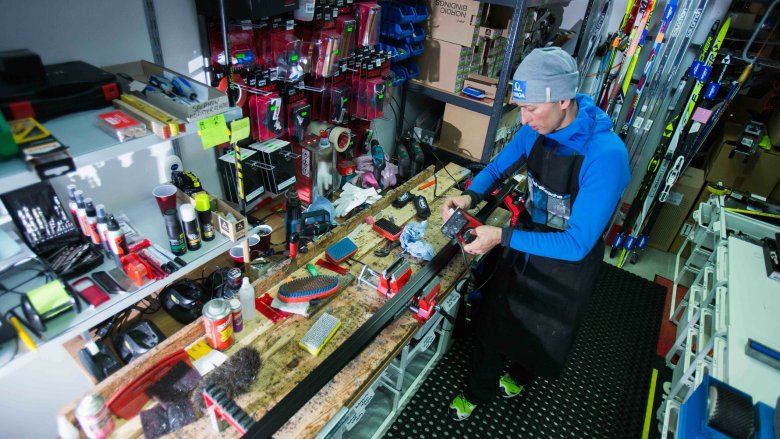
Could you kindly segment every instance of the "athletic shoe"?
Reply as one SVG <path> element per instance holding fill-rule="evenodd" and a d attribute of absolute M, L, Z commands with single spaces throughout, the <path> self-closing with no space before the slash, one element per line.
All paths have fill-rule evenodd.
<path fill-rule="evenodd" d="M 499 386 L 501 395 L 505 398 L 512 398 L 520 394 L 523 389 L 523 385 L 517 384 L 509 375 L 505 375 L 500 378 L 499 382 Z"/>
<path fill-rule="evenodd" d="M 449 413 L 451 418 L 457 421 L 462 421 L 468 418 L 472 413 L 476 407 L 476 404 L 470 403 L 466 398 L 464 394 L 459 394 L 461 395 L 456 396 L 452 402 L 449 407 Z"/>

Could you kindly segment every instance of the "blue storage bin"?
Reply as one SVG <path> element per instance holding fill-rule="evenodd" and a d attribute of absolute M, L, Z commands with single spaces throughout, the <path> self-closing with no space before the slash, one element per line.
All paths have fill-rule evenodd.
<path fill-rule="evenodd" d="M 382 20 L 392 23 L 404 24 L 409 23 L 416 19 L 416 10 L 413 6 L 400 3 L 386 2 L 381 2 L 379 3 L 382 8 Z"/>
<path fill-rule="evenodd" d="M 391 82 L 394 87 L 400 86 L 408 80 L 407 70 L 403 66 L 399 64 L 392 64 L 390 69 L 391 69 Z"/>
<path fill-rule="evenodd" d="M 417 42 L 409 45 L 411 53 L 411 56 L 416 56 L 422 54 L 424 51 L 424 46 L 421 42 Z"/>
<path fill-rule="evenodd" d="M 414 26 L 410 23 L 392 23 L 386 22 L 381 26 L 380 33 L 383 35 L 388 37 L 397 39 L 402 40 L 407 37 L 411 37 L 414 33 Z"/>
<path fill-rule="evenodd" d="M 414 23 L 418 23 L 423 22 L 429 17 L 429 12 L 427 6 L 423 4 L 418 4 L 413 6 L 415 12 L 415 16 L 413 20 Z"/>
<path fill-rule="evenodd" d="M 407 79 L 414 79 L 420 76 L 420 70 L 417 64 L 410 61 L 407 61 L 400 64 L 400 67 L 404 69 L 406 73 Z"/>
<path fill-rule="evenodd" d="M 425 40 L 426 36 L 425 29 L 421 26 L 413 26 L 414 30 L 414 31 L 412 35 L 413 36 L 407 37 L 407 42 L 412 43 L 421 42 Z"/>

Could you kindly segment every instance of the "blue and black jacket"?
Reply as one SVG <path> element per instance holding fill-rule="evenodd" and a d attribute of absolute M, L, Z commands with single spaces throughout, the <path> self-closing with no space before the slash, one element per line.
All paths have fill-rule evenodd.
<path fill-rule="evenodd" d="M 626 148 L 620 138 L 611 130 L 613 125 L 608 116 L 586 95 L 577 94 L 578 112 L 575 120 L 569 125 L 545 136 L 545 147 L 556 144 L 556 155 L 582 155 L 583 159 L 579 174 L 579 190 L 573 204 L 566 228 L 561 231 L 530 231 L 505 228 L 502 232 L 502 245 L 530 254 L 571 261 L 579 261 L 589 253 L 604 231 L 625 188 L 631 179 Z M 526 125 L 522 127 L 516 135 L 491 163 L 473 179 L 471 186 L 463 194 L 470 195 L 473 207 L 499 183 L 513 174 L 525 163 L 539 134 Z"/>

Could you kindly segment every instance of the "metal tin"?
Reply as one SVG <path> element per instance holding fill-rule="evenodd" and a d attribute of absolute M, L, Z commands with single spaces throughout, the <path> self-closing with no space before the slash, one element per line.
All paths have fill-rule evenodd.
<path fill-rule="evenodd" d="M 224 350 L 228 348 L 232 345 L 234 338 L 234 330 L 233 330 L 231 309 L 227 300 L 219 299 L 213 299 L 206 303 L 203 308 L 203 318 L 206 339 L 211 347 L 218 350 Z"/>
<path fill-rule="evenodd" d="M 243 321 L 242 316 L 241 303 L 239 299 L 234 298 L 229 301 L 232 315 L 232 320 L 234 332 L 241 332 L 243 328 Z"/>
<path fill-rule="evenodd" d="M 103 439 L 108 437 L 115 428 L 114 421 L 105 403 L 104 398 L 100 395 L 89 395 L 82 399 L 75 411 L 75 415 L 86 437 L 90 439 Z"/>

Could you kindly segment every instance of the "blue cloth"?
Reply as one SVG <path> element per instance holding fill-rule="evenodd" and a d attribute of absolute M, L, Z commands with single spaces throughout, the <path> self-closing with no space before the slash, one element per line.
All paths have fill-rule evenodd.
<path fill-rule="evenodd" d="M 579 176 L 579 191 L 573 206 L 567 229 L 560 232 L 539 232 L 512 230 L 508 241 L 511 248 L 531 254 L 571 261 L 578 261 L 585 257 L 599 238 L 610 220 L 623 191 L 631 179 L 626 147 L 620 138 L 611 130 L 613 125 L 608 116 L 586 95 L 577 94 L 578 111 L 577 116 L 571 124 L 545 136 L 561 145 L 555 153 L 565 155 L 576 154 L 585 155 Z M 500 182 L 517 162 L 529 156 L 531 149 L 539 134 L 526 124 L 490 164 L 475 177 L 466 193 L 477 200 L 481 200 L 496 182 Z"/>
<path fill-rule="evenodd" d="M 410 222 L 405 226 L 399 239 L 401 246 L 406 252 L 415 257 L 428 261 L 432 260 L 434 251 L 432 244 L 422 240 L 427 226 L 427 221 L 423 221 L 422 223 Z"/>

